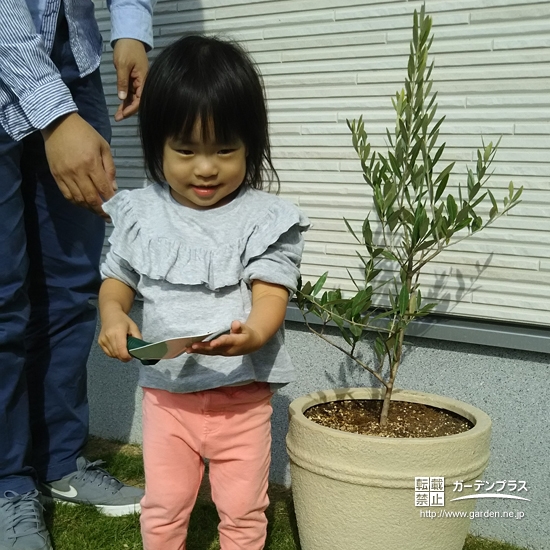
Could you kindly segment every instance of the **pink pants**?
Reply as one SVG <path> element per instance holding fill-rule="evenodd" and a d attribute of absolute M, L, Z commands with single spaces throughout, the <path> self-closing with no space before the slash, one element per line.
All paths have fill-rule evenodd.
<path fill-rule="evenodd" d="M 269 502 L 267 495 L 271 440 L 270 419 L 272 394 L 268 384 L 256 382 L 244 386 L 228 387 L 186 394 L 144 388 L 143 403 L 143 443 L 146 484 L 145 495 L 141 503 L 141 529 L 145 550 L 184 550 L 190 515 L 196 500 L 204 471 L 203 458 L 208 458 L 212 497 L 221 520 L 218 526 L 221 550 L 261 550 L 265 543 L 267 523 L 265 512 Z"/>

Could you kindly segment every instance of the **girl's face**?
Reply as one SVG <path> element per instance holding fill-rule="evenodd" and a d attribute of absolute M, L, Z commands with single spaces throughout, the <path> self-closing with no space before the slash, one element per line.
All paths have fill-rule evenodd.
<path fill-rule="evenodd" d="M 202 140 L 200 123 L 196 123 L 189 142 L 182 142 L 177 139 L 168 139 L 165 144 L 163 158 L 163 168 L 165 180 L 169 184 L 173 198 L 181 204 L 194 209 L 204 209 L 213 208 L 227 204 L 236 196 L 237 192 L 245 177 L 246 171 L 246 149 L 241 140 L 231 143 L 217 143 L 212 137 L 207 143 Z"/>

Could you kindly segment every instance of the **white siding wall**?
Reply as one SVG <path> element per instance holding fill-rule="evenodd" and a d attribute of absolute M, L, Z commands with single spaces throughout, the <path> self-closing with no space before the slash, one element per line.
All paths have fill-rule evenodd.
<path fill-rule="evenodd" d="M 346 269 L 357 270 L 354 242 L 341 219 L 345 216 L 358 226 L 371 206 L 345 121 L 363 115 L 374 146 L 384 147 L 385 128 L 395 124 L 390 98 L 401 87 L 405 75 L 413 10 L 421 8 L 421 1 L 389 0 L 167 0 L 158 2 L 155 17 L 156 51 L 188 31 L 223 34 L 242 41 L 262 70 L 269 100 L 273 156 L 282 182 L 281 195 L 300 205 L 314 224 L 308 235 L 303 267 L 304 278 L 313 280 L 329 268 L 333 285 L 351 289 Z M 492 228 L 446 252 L 426 270 L 424 281 L 443 302 L 440 310 L 458 315 L 533 324 L 550 325 L 550 0 L 425 0 L 427 12 L 433 16 L 434 89 L 439 91 L 439 116 L 446 115 L 441 138 L 448 143 L 443 161 L 457 161 L 454 183 L 465 180 L 465 165 L 474 165 L 475 149 L 481 145 L 481 134 L 486 141 L 502 138 L 492 183 L 498 197 L 503 195 L 510 180 L 525 187 L 522 204 Z M 115 125 L 113 144 L 117 162 L 119 188 L 143 185 L 142 165 L 134 120 Z M 105 56 L 103 74 L 112 112 L 116 106 L 115 76 L 109 53 Z M 108 39 L 108 16 L 102 2 L 98 2 L 98 17 Z"/>

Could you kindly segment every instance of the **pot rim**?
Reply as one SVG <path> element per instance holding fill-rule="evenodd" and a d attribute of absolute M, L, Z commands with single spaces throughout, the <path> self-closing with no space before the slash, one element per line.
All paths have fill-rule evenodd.
<path fill-rule="evenodd" d="M 480 409 L 465 402 L 452 398 L 435 394 L 413 390 L 394 389 L 392 396 L 392 401 L 407 401 L 413 403 L 419 403 L 437 408 L 448 410 L 465 418 L 474 424 L 472 428 L 462 433 L 444 436 L 403 438 L 389 437 L 354 433 L 323 426 L 307 418 L 303 413 L 313 406 L 323 403 L 352 399 L 351 394 L 365 393 L 365 396 L 355 397 L 357 399 L 380 399 L 383 391 L 381 388 L 366 387 L 351 387 L 347 388 L 338 388 L 313 392 L 297 398 L 292 401 L 289 406 L 289 416 L 299 416 L 301 420 L 312 425 L 317 429 L 326 431 L 334 436 L 338 433 L 340 437 L 354 437 L 373 438 L 377 440 L 383 440 L 388 444 L 400 445 L 407 444 L 419 444 L 437 441 L 447 441 L 451 438 L 457 439 L 475 436 L 479 432 L 483 432 L 491 429 L 491 420 L 488 414 Z M 426 399 L 435 401 L 435 403 L 425 402 Z"/>

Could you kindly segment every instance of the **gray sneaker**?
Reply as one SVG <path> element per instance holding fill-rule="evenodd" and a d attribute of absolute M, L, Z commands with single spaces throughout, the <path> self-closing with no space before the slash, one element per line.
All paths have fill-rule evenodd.
<path fill-rule="evenodd" d="M 52 550 L 50 539 L 43 517 L 43 508 L 39 500 L 39 492 L 35 490 L 21 495 L 12 491 L 5 491 L 4 498 L 0 498 L 0 550 Z"/>
<path fill-rule="evenodd" d="M 126 485 L 111 475 L 105 470 L 99 466 L 105 462 L 99 460 L 92 463 L 80 456 L 77 460 L 77 471 L 70 474 L 56 481 L 42 484 L 40 488 L 44 497 L 69 504 L 89 504 L 94 506 L 107 516 L 122 516 L 140 512 L 141 508 L 139 503 L 144 493 L 142 489 Z"/>

